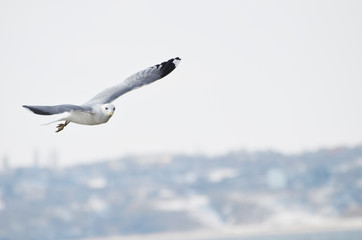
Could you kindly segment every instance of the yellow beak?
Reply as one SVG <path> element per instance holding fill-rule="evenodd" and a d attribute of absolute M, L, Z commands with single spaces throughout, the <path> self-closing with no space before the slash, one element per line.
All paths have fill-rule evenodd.
<path fill-rule="evenodd" d="M 113 116 L 113 112 L 110 112 L 110 115 Z"/>

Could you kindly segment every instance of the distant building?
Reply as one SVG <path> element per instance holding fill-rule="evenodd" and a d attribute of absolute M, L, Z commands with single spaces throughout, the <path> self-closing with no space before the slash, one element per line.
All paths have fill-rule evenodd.
<path fill-rule="evenodd" d="M 6 172 L 10 169 L 9 162 L 9 158 L 5 155 L 4 154 L 2 161 L 2 169 L 5 173 Z"/>

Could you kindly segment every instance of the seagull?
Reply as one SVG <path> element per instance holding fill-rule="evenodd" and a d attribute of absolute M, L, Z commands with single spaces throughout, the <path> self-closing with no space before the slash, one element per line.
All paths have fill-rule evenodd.
<path fill-rule="evenodd" d="M 102 91 L 87 102 L 82 105 L 65 104 L 50 106 L 23 105 L 23 107 L 31 111 L 36 114 L 43 115 L 51 115 L 65 113 L 65 116 L 53 122 L 65 121 L 66 122 L 58 124 L 56 132 L 60 132 L 71 122 L 86 125 L 97 125 L 106 123 L 113 115 L 116 107 L 111 103 L 125 93 L 156 81 L 166 76 L 174 70 L 182 59 L 176 57 L 138 72 L 129 77 L 122 82 L 112 87 L 106 89 Z"/>

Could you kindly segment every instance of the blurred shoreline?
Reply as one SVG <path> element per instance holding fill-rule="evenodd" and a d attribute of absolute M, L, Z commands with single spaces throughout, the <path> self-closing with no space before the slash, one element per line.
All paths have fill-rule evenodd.
<path fill-rule="evenodd" d="M 30 168 L 6 169 L 0 172 L 0 239 L 22 239 L 26 238 L 59 240 L 64 239 L 127 239 L 131 240 L 144 239 L 202 239 L 227 240 L 244 239 L 251 235 L 253 239 L 263 239 L 266 235 L 269 240 L 300 240 L 310 236 L 310 240 L 342 240 L 346 232 L 347 240 L 360 240 L 362 235 L 362 181 L 361 177 L 362 165 L 362 146 L 351 148 L 327 149 L 291 156 L 272 151 L 251 153 L 242 151 L 216 157 L 177 155 L 173 156 L 131 157 L 62 169 L 54 168 L 43 168 L 36 165 Z"/>
<path fill-rule="evenodd" d="M 307 222 L 291 226 L 292 225 L 262 224 L 256 224 L 233 226 L 229 226 L 218 228 L 208 228 L 191 231 L 168 232 L 149 234 L 137 234 L 113 236 L 97 238 L 85 238 L 81 240 L 141 240 L 145 239 L 150 240 L 195 240 L 218 239 L 232 239 L 248 237 L 267 236 L 276 236 L 289 235 L 306 234 L 330 232 L 338 232 L 361 231 L 362 235 L 362 217 L 357 218 L 339 219 L 326 219 L 317 224 L 308 224 Z"/>

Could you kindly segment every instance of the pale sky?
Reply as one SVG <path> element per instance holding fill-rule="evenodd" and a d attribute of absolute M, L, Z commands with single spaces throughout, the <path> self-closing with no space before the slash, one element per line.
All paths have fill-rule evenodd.
<path fill-rule="evenodd" d="M 27 1 L 1 0 L 0 5 L 0 98 L 1 104 L 0 133 L 0 159 L 7 157 L 11 166 L 30 165 L 36 153 L 42 165 L 47 165 L 51 156 L 56 152 L 61 166 L 133 155 L 173 153 L 201 153 L 213 155 L 243 149 L 251 151 L 271 149 L 287 153 L 344 145 L 350 146 L 362 144 L 362 1 L 209 1 L 168 1 L 92 1 L 88 0 L 50 1 Z M 182 61 L 176 70 L 160 81 L 129 93 L 115 101 L 116 112 L 107 124 L 95 126 L 69 124 L 61 133 L 55 133 L 56 124 L 40 125 L 54 119 L 33 114 L 23 109 L 22 105 L 82 104 L 100 91 L 117 83 L 134 73 L 174 57 L 181 57 Z"/>

